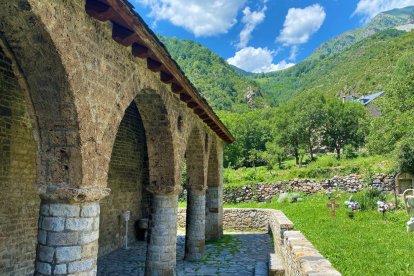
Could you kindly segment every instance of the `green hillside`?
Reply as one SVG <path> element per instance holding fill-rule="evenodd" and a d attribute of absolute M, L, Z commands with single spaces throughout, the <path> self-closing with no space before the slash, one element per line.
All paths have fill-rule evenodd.
<path fill-rule="evenodd" d="M 216 110 L 226 110 L 239 111 L 247 109 L 247 107 L 261 107 L 265 106 L 261 91 L 256 82 L 245 77 L 250 74 L 230 65 L 223 59 L 205 47 L 199 44 L 189 40 L 182 40 L 175 38 L 160 37 L 160 39 L 165 45 L 172 56 L 177 62 L 188 77 L 201 93 Z"/>
<path fill-rule="evenodd" d="M 396 9 L 378 14 L 375 18 L 374 18 L 366 25 L 360 28 L 353 30 L 348 31 L 331 40 L 328 41 L 321 45 L 310 58 L 318 58 L 322 55 L 327 55 L 331 54 L 338 53 L 344 50 L 348 47 L 374 34 L 386 29 L 392 28 L 403 25 L 414 23 L 414 7 L 408 7 L 401 9 Z"/>
<path fill-rule="evenodd" d="M 396 61 L 404 53 L 413 51 L 414 39 L 414 34 L 396 30 L 395 27 L 414 22 L 414 7 L 409 7 L 402 9 L 397 9 L 379 14 L 368 24 L 361 28 L 347 32 L 324 44 L 307 59 L 286 70 L 264 74 L 257 74 L 250 77 L 259 83 L 271 102 L 278 104 L 282 103 L 305 91 L 316 89 L 338 97 L 350 95 L 360 96 L 376 92 L 384 89 L 384 85 L 389 81 Z"/>
<path fill-rule="evenodd" d="M 225 110 L 238 112 L 245 111 L 249 108 L 260 108 L 268 106 L 276 106 L 293 98 L 297 95 L 310 90 L 320 90 L 325 93 L 339 97 L 350 95 L 360 96 L 376 92 L 384 89 L 384 85 L 390 80 L 396 61 L 404 53 L 413 51 L 414 39 L 414 34 L 396 30 L 397 26 L 403 26 L 414 22 L 414 7 L 409 7 L 402 9 L 397 9 L 379 14 L 366 25 L 358 29 L 349 31 L 325 43 L 308 58 L 295 66 L 285 70 L 277 72 L 256 74 L 246 72 L 229 64 L 223 59 L 204 46 L 189 40 L 182 40 L 175 38 L 160 37 L 172 56 L 201 93 L 216 110 Z"/>
<path fill-rule="evenodd" d="M 414 52 L 414 32 L 407 33 L 403 31 L 389 29 L 378 33 L 354 44 L 339 54 L 335 54 L 317 59 L 309 59 L 302 62 L 293 67 L 283 71 L 270 74 L 255 75 L 254 79 L 261 85 L 263 90 L 269 91 L 270 97 L 277 103 L 282 103 L 287 101 L 297 95 L 309 90 L 320 90 L 330 95 L 334 95 L 338 97 L 353 95 L 359 96 L 373 93 L 383 90 L 385 85 L 390 81 L 397 60 L 405 53 Z"/>

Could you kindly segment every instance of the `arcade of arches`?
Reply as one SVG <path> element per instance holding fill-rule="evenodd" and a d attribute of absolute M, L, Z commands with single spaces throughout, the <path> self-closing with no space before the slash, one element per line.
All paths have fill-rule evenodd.
<path fill-rule="evenodd" d="M 146 275 L 175 275 L 178 194 L 182 190 L 180 180 L 183 161 L 187 161 L 188 193 L 186 260 L 196 260 L 203 256 L 205 240 L 221 237 L 223 230 L 222 190 L 223 144 L 232 142 L 233 138 L 205 101 L 196 91 L 140 17 L 133 12 L 125 0 L 75 0 L 71 1 L 23 0 L 0 1 L 0 189 L 0 275 L 68 275 L 95 275 L 97 270 L 97 257 L 107 254 L 124 246 L 126 232 L 130 240 L 146 238 L 147 244 Z M 126 228 L 123 213 L 130 210 L 130 218 Z"/>

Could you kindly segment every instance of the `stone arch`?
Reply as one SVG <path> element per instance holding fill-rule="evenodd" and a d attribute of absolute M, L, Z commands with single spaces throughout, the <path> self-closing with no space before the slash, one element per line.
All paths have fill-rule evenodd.
<path fill-rule="evenodd" d="M 169 111 L 160 95 L 154 91 L 150 90 L 144 90 L 135 97 L 135 102 L 141 113 L 146 135 L 147 143 L 149 170 L 149 182 L 148 190 L 153 193 L 178 194 L 175 167 L 176 162 L 175 151 L 172 129 L 172 123 L 170 119 Z"/>
<path fill-rule="evenodd" d="M 107 185 L 111 190 L 111 194 L 100 202 L 101 210 L 100 218 L 99 251 L 100 257 L 125 245 L 125 223 L 122 216 L 124 211 L 130 211 L 130 220 L 128 223 L 128 241 L 131 242 L 135 240 L 134 222 L 147 215 L 148 210 L 143 214 L 142 202 L 144 199 L 145 189 L 148 185 L 148 160 L 147 145 L 144 128 L 140 113 L 134 101 L 133 101 L 125 111 L 123 118 L 118 128 L 118 132 L 113 146 L 109 168 Z"/>
<path fill-rule="evenodd" d="M 25 83 L 27 96 L 27 101 L 32 108 L 31 121 L 36 130 L 34 136 L 37 143 L 36 172 L 36 183 L 43 197 L 52 198 L 68 197 L 67 189 L 80 187 L 82 182 L 82 172 L 78 120 L 74 99 L 60 55 L 42 21 L 32 10 L 30 4 L 26 1 L 21 1 L 17 4 L 5 1 L 0 4 L 0 35 L 3 45 L 15 58 L 15 66 L 21 73 L 19 83 Z M 72 190 L 71 196 L 76 197 L 76 191 Z"/>
<path fill-rule="evenodd" d="M 0 258 L 0 273 L 33 274 L 37 243 L 37 237 L 46 243 L 38 233 L 38 226 L 43 222 L 39 217 L 40 200 L 37 191 L 45 201 L 50 199 L 67 201 L 76 200 L 81 193 L 78 188 L 82 181 L 79 132 L 77 115 L 72 92 L 68 83 L 67 76 L 58 53 L 46 29 L 39 18 L 31 10 L 30 3 L 23 1 L 16 3 L 1 1 L 0 6 L 0 82 L 1 86 L 0 99 L 0 117 L 2 133 L 9 137 L 6 142 L 0 134 L 2 154 L 1 162 L 2 172 L 0 183 L 2 194 L 8 198 L 0 197 L 0 232 L 8 238 L 3 245 L 11 259 Z M 80 198 L 85 198 L 83 193 Z"/>

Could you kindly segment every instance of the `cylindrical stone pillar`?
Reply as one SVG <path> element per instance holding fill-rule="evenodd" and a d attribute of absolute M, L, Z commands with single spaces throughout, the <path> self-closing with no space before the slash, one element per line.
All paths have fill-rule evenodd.
<path fill-rule="evenodd" d="M 178 198 L 177 194 L 166 195 L 162 194 L 153 194 L 151 205 L 151 213 L 149 217 L 149 225 L 145 275 L 152 276 L 171 276 L 176 275 L 176 251 L 177 229 L 177 218 Z"/>
<path fill-rule="evenodd" d="M 43 199 L 41 203 L 39 223 L 38 241 L 36 261 L 36 275 L 46 275 L 69 274 L 83 273 L 89 275 L 96 275 L 99 229 L 99 221 L 100 207 L 98 201 L 85 203 L 64 203 Z"/>
<path fill-rule="evenodd" d="M 206 236 L 206 240 L 213 240 L 221 238 L 223 234 L 223 192 L 221 187 L 208 187 L 206 194 L 206 231 L 205 229 Z"/>
<path fill-rule="evenodd" d="M 187 194 L 187 206 L 186 227 L 185 250 L 185 259 L 189 261 L 193 261 L 202 259 L 204 255 L 205 247 L 205 209 L 206 201 L 205 190 L 200 191 L 193 189 L 190 187 Z"/>

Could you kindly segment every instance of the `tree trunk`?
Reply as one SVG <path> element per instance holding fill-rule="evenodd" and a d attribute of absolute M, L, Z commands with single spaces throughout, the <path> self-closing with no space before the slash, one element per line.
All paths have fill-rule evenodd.
<path fill-rule="evenodd" d="M 341 150 L 340 148 L 336 148 L 337 159 L 339 160 L 341 157 L 340 149 Z"/>
<path fill-rule="evenodd" d="M 294 149 L 294 153 L 296 164 L 297 165 L 299 165 L 299 152 L 297 148 Z"/>
<path fill-rule="evenodd" d="M 313 147 L 311 143 L 309 143 L 309 150 L 311 161 L 314 161 L 314 158 Z"/>

